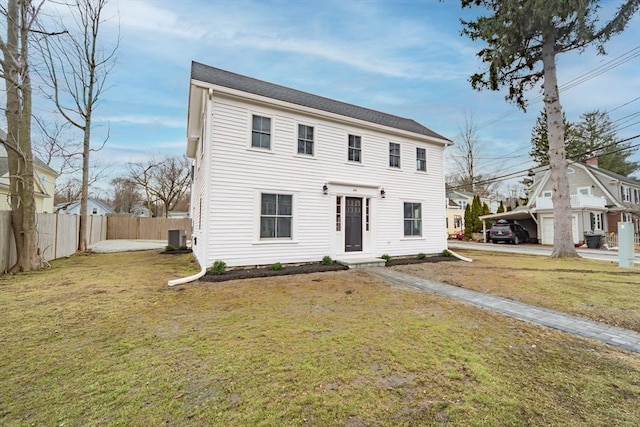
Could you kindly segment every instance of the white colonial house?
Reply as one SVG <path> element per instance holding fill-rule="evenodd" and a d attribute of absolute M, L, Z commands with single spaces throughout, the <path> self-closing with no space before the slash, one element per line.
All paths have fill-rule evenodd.
<path fill-rule="evenodd" d="M 267 265 L 275 262 L 286 263 L 317 262 L 327 255 L 339 260 L 372 257 L 438 253 L 447 247 L 445 229 L 443 153 L 450 140 L 411 120 L 321 97 L 194 62 L 191 71 L 187 134 L 187 156 L 193 160 L 193 179 L 191 195 L 191 216 L 193 220 L 193 250 L 201 266 L 211 266 L 214 261 L 222 260 L 229 266 Z"/>

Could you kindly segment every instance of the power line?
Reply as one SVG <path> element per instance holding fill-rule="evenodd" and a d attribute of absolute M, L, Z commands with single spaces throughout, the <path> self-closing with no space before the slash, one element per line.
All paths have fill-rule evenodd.
<path fill-rule="evenodd" d="M 484 180 L 472 182 L 475 185 L 488 184 L 527 175 L 529 174 L 530 168 L 525 169 Z M 639 138 L 640 138 L 640 134 L 618 141 L 614 143 L 578 154 L 573 157 L 582 157 L 583 155 L 590 154 L 598 150 Z M 640 147 L 640 143 L 621 148 L 617 150 L 606 153 L 607 154 L 611 154 Z M 549 170 L 549 165 L 544 165 L 538 170 L 543 171 Z M 451 191 L 465 187 L 463 186 L 457 186 L 453 187 L 449 187 Z M 576 163 L 576 161 L 572 159 L 566 159 L 572 163 Z"/>

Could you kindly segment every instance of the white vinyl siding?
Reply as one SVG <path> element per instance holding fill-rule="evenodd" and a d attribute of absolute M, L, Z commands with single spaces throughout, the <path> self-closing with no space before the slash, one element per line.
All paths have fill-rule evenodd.
<path fill-rule="evenodd" d="M 444 174 L 442 161 L 429 163 L 429 174 L 400 174 L 389 166 L 389 142 L 391 138 L 408 153 L 416 152 L 417 147 L 425 148 L 427 159 L 442 159 L 443 145 L 383 132 L 379 130 L 354 124 L 347 127 L 341 122 L 262 105 L 214 95 L 212 102 L 213 110 L 207 114 L 208 140 L 205 145 L 205 164 L 196 175 L 196 188 L 203 185 L 202 229 L 198 235 L 199 257 L 205 254 L 208 267 L 216 260 L 223 260 L 228 266 L 267 265 L 273 263 L 317 262 L 328 254 L 334 259 L 344 254 L 344 214 L 337 212 L 336 201 L 339 195 L 344 205 L 344 197 L 363 197 L 363 246 L 365 255 L 378 256 L 385 253 L 394 256 L 441 252 L 446 246 L 444 209 L 428 208 L 427 200 L 444 200 Z M 261 238 L 261 194 L 292 195 L 291 238 Z M 270 118 L 270 156 L 259 149 L 248 149 L 247 133 L 252 129 L 253 115 Z M 404 238 L 402 207 L 405 200 L 422 204 L 421 237 Z M 310 162 L 297 153 L 298 125 L 305 122 L 314 124 L 314 161 Z M 335 161 L 345 158 L 349 135 L 358 135 L 366 151 L 359 168 L 348 161 Z M 367 202 L 369 214 L 369 230 L 365 229 Z M 321 189 L 326 182 L 328 187 L 327 194 Z M 381 188 L 385 190 L 386 198 L 380 196 Z"/>

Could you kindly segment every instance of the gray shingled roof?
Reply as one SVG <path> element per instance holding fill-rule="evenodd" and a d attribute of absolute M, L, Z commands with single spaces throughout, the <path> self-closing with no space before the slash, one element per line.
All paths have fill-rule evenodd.
<path fill-rule="evenodd" d="M 193 61 L 191 72 L 192 79 L 278 100 L 340 115 L 360 120 L 448 141 L 449 139 L 412 120 L 334 100 L 256 79 L 206 65 Z"/>
<path fill-rule="evenodd" d="M 602 168 L 596 167 L 589 165 L 584 164 L 590 170 L 597 173 L 598 172 L 616 180 L 630 184 L 636 185 L 640 184 L 640 182 L 633 177 L 627 177 Z"/>

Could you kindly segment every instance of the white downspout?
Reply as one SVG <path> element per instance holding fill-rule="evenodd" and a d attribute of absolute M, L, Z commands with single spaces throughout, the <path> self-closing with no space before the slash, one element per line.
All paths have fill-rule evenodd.
<path fill-rule="evenodd" d="M 197 280 L 205 275 L 207 271 L 206 267 L 202 266 L 200 272 L 190 276 L 172 280 L 168 281 L 168 286 L 172 287 L 178 285 L 188 283 Z"/>

